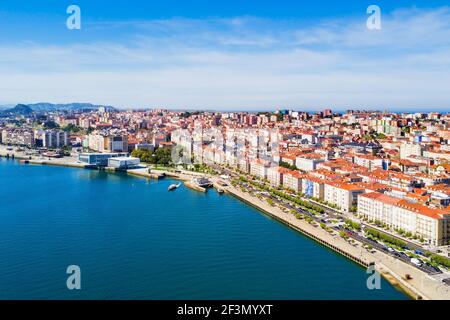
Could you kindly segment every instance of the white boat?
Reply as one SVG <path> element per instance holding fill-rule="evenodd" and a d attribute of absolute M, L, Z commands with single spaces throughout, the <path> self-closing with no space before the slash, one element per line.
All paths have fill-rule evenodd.
<path fill-rule="evenodd" d="M 177 183 L 179 184 L 172 184 L 168 187 L 168 191 L 172 191 L 176 189 L 181 186 L 181 183 Z"/>

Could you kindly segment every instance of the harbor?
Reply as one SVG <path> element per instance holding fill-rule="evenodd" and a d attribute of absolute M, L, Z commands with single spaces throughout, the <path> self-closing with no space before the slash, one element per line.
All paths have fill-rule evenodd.
<path fill-rule="evenodd" d="M 378 272 L 394 285 L 399 287 L 414 299 L 436 299 L 443 296 L 441 292 L 445 292 L 445 297 L 450 298 L 450 294 L 444 284 L 437 283 L 409 265 L 396 261 L 392 261 L 381 252 L 370 253 L 360 248 L 356 248 L 337 236 L 333 237 L 323 230 L 298 219 L 276 207 L 271 206 L 254 196 L 243 192 L 227 183 L 219 177 L 204 175 L 200 173 L 178 170 L 176 172 L 145 167 L 141 168 L 125 170 L 127 174 L 154 180 L 158 180 L 166 177 L 183 181 L 184 186 L 199 192 L 206 193 L 209 187 L 213 187 L 217 190 L 229 194 L 250 205 L 257 208 L 265 214 L 281 222 L 321 244 L 353 261 L 365 268 L 373 263 Z M 47 160 L 34 158 L 25 160 L 32 164 L 62 166 L 78 168 L 90 168 L 88 166 L 78 163 L 72 158 L 53 159 Z M 406 279 L 405 274 L 414 275 L 411 280 Z M 15 155 L 15 159 L 24 158 L 19 155 Z"/>
<path fill-rule="evenodd" d="M 97 170 L 80 170 L 62 167 L 22 165 L 17 161 L 0 160 L 3 194 L 12 200 L 0 209 L 5 221 L 1 227 L 0 246 L 5 259 L 0 264 L 0 274 L 18 275 L 13 277 L 0 276 L 5 289 L 0 295 L 16 298 L 70 298 L 70 292 L 61 288 L 59 282 L 52 277 L 67 259 L 81 265 L 85 276 L 86 289 L 80 293 L 83 299 L 116 298 L 139 299 L 184 298 L 199 299 L 212 298 L 307 299 L 405 299 L 404 294 L 395 290 L 385 280 L 381 291 L 370 291 L 365 287 L 366 277 L 364 269 L 265 216 L 255 209 L 230 196 L 221 196 L 215 192 L 200 193 L 183 187 L 168 193 L 168 186 L 182 182 L 168 177 L 164 179 L 140 179 L 136 176 Z M 49 194 L 60 199 L 36 205 L 42 197 Z M 31 188 L 35 191 L 25 198 L 17 190 Z M 61 236 L 70 237 L 71 242 L 59 241 Z M 14 247 L 7 244 L 20 238 Z M 45 262 L 45 273 L 38 266 Z M 14 287 L 20 287 L 24 291 L 14 292 Z M 74 201 L 74 199 L 93 199 L 89 201 Z M 17 270 L 16 263 L 26 266 Z M 97 201 L 100 194 L 105 200 Z M 18 206 L 17 197 L 23 198 Z M 123 290 L 113 290 L 118 285 Z"/>

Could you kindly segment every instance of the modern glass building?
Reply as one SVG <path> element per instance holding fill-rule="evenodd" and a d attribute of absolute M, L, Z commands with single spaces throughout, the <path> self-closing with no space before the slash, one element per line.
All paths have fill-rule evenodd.
<path fill-rule="evenodd" d="M 80 153 L 78 157 L 78 161 L 89 165 L 102 166 L 106 166 L 108 165 L 108 161 L 110 158 L 123 157 L 127 157 L 129 153 Z"/>

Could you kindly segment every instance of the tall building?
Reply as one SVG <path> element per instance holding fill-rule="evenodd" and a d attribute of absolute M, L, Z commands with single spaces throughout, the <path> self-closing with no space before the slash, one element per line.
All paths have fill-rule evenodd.
<path fill-rule="evenodd" d="M 42 139 L 42 146 L 46 148 L 60 148 L 68 145 L 68 136 L 67 132 L 58 130 L 45 130 L 39 133 L 38 134 L 39 138 Z"/>

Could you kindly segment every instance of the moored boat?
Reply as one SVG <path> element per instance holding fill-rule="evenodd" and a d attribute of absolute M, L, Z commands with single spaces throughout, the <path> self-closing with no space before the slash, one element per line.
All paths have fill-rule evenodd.
<path fill-rule="evenodd" d="M 196 177 L 191 180 L 191 183 L 195 185 L 203 188 L 207 188 L 212 186 L 212 183 L 208 178 L 204 177 Z"/>

